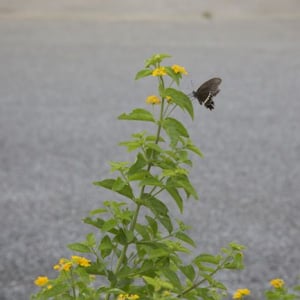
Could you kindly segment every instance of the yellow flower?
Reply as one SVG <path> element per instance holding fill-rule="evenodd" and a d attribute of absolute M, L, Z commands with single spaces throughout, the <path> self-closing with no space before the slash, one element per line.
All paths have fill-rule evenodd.
<path fill-rule="evenodd" d="M 126 300 L 127 295 L 121 294 L 119 294 L 117 300 Z"/>
<path fill-rule="evenodd" d="M 58 263 L 59 264 L 54 265 L 53 268 L 55 270 L 59 271 L 66 270 L 64 271 L 69 271 L 72 266 L 72 262 L 71 262 L 65 258 L 61 258 Z"/>
<path fill-rule="evenodd" d="M 73 256 L 71 257 L 74 262 L 83 267 L 89 267 L 91 264 L 90 260 L 87 259 L 83 257 L 77 256 Z"/>
<path fill-rule="evenodd" d="M 136 300 L 140 298 L 139 296 L 135 294 L 132 294 L 128 296 L 127 299 L 130 300 Z"/>
<path fill-rule="evenodd" d="M 176 74 L 180 73 L 181 74 L 187 75 L 188 74 L 184 67 L 183 67 L 179 65 L 174 64 L 171 68 L 172 68 L 172 69 Z"/>
<path fill-rule="evenodd" d="M 67 262 L 61 266 L 61 269 L 68 272 L 71 268 L 72 266 L 72 262 Z"/>
<path fill-rule="evenodd" d="M 48 285 L 47 288 L 47 289 L 51 289 L 52 287 L 52 285 Z"/>
<path fill-rule="evenodd" d="M 165 67 L 161 67 L 154 69 L 152 73 L 152 76 L 163 76 L 167 74 L 166 71 Z"/>
<path fill-rule="evenodd" d="M 43 286 L 47 284 L 49 280 L 47 276 L 41 276 L 37 277 L 35 281 L 34 280 L 35 285 L 39 286 Z"/>
<path fill-rule="evenodd" d="M 233 299 L 242 299 L 244 296 L 249 295 L 250 295 L 250 290 L 248 289 L 237 289 L 233 296 Z"/>
<path fill-rule="evenodd" d="M 146 100 L 146 103 L 149 104 L 160 104 L 161 102 L 160 98 L 154 95 L 150 95 L 152 96 L 148 96 Z"/>
<path fill-rule="evenodd" d="M 274 279 L 270 281 L 270 285 L 271 285 L 275 288 L 279 288 L 283 287 L 285 283 L 284 280 L 280 279 L 281 278 L 278 278 Z"/>

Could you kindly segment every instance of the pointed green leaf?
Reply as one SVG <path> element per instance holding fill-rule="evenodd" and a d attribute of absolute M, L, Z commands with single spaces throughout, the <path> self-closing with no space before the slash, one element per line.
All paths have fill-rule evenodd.
<path fill-rule="evenodd" d="M 218 255 L 215 256 L 210 254 L 204 253 L 199 255 L 195 258 L 194 262 L 195 261 L 199 262 L 204 263 L 217 264 L 215 265 L 219 264 L 222 258 L 222 256 Z"/>
<path fill-rule="evenodd" d="M 170 58 L 171 56 L 172 55 L 161 53 L 159 54 L 155 54 L 150 57 L 150 58 L 145 61 L 145 67 L 147 68 L 151 66 L 156 66 L 162 62 L 165 58 Z"/>
<path fill-rule="evenodd" d="M 147 165 L 147 162 L 143 155 L 140 153 L 138 153 L 137 156 L 135 163 L 131 166 L 128 172 L 128 174 L 129 176 L 134 174 L 138 171 L 140 170 Z"/>
<path fill-rule="evenodd" d="M 151 75 L 152 74 L 152 70 L 150 69 L 142 69 L 144 70 L 140 70 L 139 73 L 138 71 L 135 77 L 135 80 L 137 80 Z"/>
<path fill-rule="evenodd" d="M 140 186 L 155 186 L 162 187 L 163 185 L 158 179 L 152 176 L 150 177 L 148 177 L 144 179 L 140 182 Z"/>
<path fill-rule="evenodd" d="M 94 184 L 94 185 L 103 187 L 107 189 L 114 191 L 114 183 L 117 181 L 114 179 L 107 179 L 97 182 L 92 183 Z M 130 186 L 129 185 L 125 185 L 122 189 L 118 190 L 116 190 L 116 192 L 131 199 L 135 198 L 134 197 L 133 193 Z"/>
<path fill-rule="evenodd" d="M 110 236 L 105 235 L 101 241 L 100 246 L 99 244 L 99 249 L 101 253 L 101 256 L 104 258 L 108 256 L 109 256 L 112 251 L 113 246 L 110 238 L 108 237 Z"/>
<path fill-rule="evenodd" d="M 194 241 L 186 234 L 182 232 L 178 231 L 180 232 L 178 232 L 174 235 L 179 239 L 183 241 L 188 244 L 189 244 L 194 247 L 196 247 L 196 245 Z"/>
<path fill-rule="evenodd" d="M 173 271 L 165 268 L 161 270 L 164 275 L 177 290 L 181 290 L 182 288 L 181 282 L 177 274 Z"/>
<path fill-rule="evenodd" d="M 181 213 L 183 212 L 183 200 L 180 194 L 176 188 L 172 187 L 167 185 L 166 188 L 166 189 L 171 196 L 175 201 L 175 202 L 177 205 Z"/>
<path fill-rule="evenodd" d="M 86 245 L 82 243 L 73 243 L 66 246 L 71 250 L 78 252 L 85 253 L 90 253 L 91 251 L 90 247 L 89 247 Z"/>
<path fill-rule="evenodd" d="M 194 281 L 196 274 L 194 269 L 192 265 L 188 265 L 186 266 L 181 266 L 180 269 L 183 274 L 191 281 Z"/>
<path fill-rule="evenodd" d="M 127 120 L 144 121 L 155 122 L 155 120 L 152 114 L 152 113 L 147 110 L 143 109 L 134 109 L 131 113 L 127 114 L 125 113 L 121 114 L 118 118 L 120 120 Z"/>
<path fill-rule="evenodd" d="M 187 111 L 192 119 L 194 118 L 194 114 L 193 107 L 191 100 L 186 94 L 180 91 L 173 88 L 166 88 L 163 95 L 165 97 L 171 97 L 171 100 L 176 104 L 182 109 L 185 111 Z"/>

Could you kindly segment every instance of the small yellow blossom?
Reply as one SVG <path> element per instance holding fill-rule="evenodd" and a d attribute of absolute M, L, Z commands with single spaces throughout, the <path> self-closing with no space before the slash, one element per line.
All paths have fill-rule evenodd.
<path fill-rule="evenodd" d="M 187 75 L 188 74 L 184 67 L 183 67 L 179 65 L 174 64 L 171 68 L 172 68 L 172 69 L 176 74 L 180 73 L 181 74 Z"/>
<path fill-rule="evenodd" d="M 55 270 L 60 271 L 64 270 L 65 271 L 69 271 L 72 266 L 72 262 L 65 258 L 61 258 L 58 263 L 59 264 L 54 265 L 53 268 Z"/>
<path fill-rule="evenodd" d="M 39 286 L 43 286 L 47 284 L 49 280 L 47 276 L 41 276 L 37 277 L 35 281 L 34 280 L 35 285 Z"/>
<path fill-rule="evenodd" d="M 62 265 L 66 263 L 67 261 L 68 263 L 68 259 L 64 258 L 61 258 L 58 263 L 60 265 Z"/>
<path fill-rule="evenodd" d="M 130 300 L 138 300 L 140 297 L 139 296 L 135 294 L 132 294 L 128 296 L 127 299 Z"/>
<path fill-rule="evenodd" d="M 59 270 L 57 271 L 61 270 L 61 266 L 58 264 L 54 265 L 53 268 L 55 270 Z"/>
<path fill-rule="evenodd" d="M 47 288 L 47 289 L 51 289 L 52 287 L 52 285 L 48 285 Z"/>
<path fill-rule="evenodd" d="M 152 73 L 152 76 L 163 76 L 167 74 L 165 67 L 160 67 L 155 69 L 154 69 Z"/>
<path fill-rule="evenodd" d="M 72 266 L 72 262 L 66 262 L 66 263 L 62 265 L 61 269 L 68 272 L 71 268 Z"/>
<path fill-rule="evenodd" d="M 148 96 L 146 100 L 146 103 L 149 104 L 160 104 L 161 102 L 160 98 L 154 95 L 150 95 L 152 96 Z"/>
<path fill-rule="evenodd" d="M 91 264 L 90 260 L 87 259 L 83 257 L 77 256 L 72 256 L 71 258 L 74 262 L 83 267 L 89 267 Z"/>
<path fill-rule="evenodd" d="M 126 300 L 127 295 L 121 294 L 119 294 L 117 300 Z"/>
<path fill-rule="evenodd" d="M 278 278 L 274 279 L 270 281 L 270 285 L 271 285 L 275 288 L 279 288 L 283 287 L 285 283 L 284 280 L 280 279 L 281 278 Z"/>
<path fill-rule="evenodd" d="M 242 299 L 244 296 L 249 295 L 250 295 L 250 290 L 248 289 L 237 289 L 233 296 L 233 299 Z"/>

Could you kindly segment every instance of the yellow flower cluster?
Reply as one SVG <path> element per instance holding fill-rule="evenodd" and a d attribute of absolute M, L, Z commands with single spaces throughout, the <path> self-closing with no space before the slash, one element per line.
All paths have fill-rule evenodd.
<path fill-rule="evenodd" d="M 186 75 L 188 74 L 184 67 L 175 64 L 171 67 L 174 72 L 174 73 L 178 74 L 178 73 Z"/>
<path fill-rule="evenodd" d="M 146 100 L 146 103 L 149 104 L 160 104 L 161 102 L 160 98 L 159 97 L 155 95 L 150 95 L 152 96 L 148 96 Z"/>
<path fill-rule="evenodd" d="M 250 295 L 250 290 L 248 289 L 237 289 L 233 296 L 233 299 L 241 299 L 245 296 Z"/>
<path fill-rule="evenodd" d="M 152 76 L 163 76 L 167 74 L 165 67 L 160 67 L 155 69 L 154 69 L 152 73 Z"/>
<path fill-rule="evenodd" d="M 138 295 L 134 294 L 129 294 L 131 295 L 127 294 L 119 294 L 117 300 L 138 300 L 140 297 Z"/>
<path fill-rule="evenodd" d="M 42 286 L 46 285 L 49 281 L 48 277 L 46 276 L 39 276 L 39 278 L 38 276 L 34 282 L 34 284 L 38 286 Z"/>
<path fill-rule="evenodd" d="M 270 285 L 271 285 L 275 288 L 279 288 L 283 287 L 285 283 L 284 280 L 280 279 L 281 278 L 278 278 L 274 279 L 270 281 Z"/>
<path fill-rule="evenodd" d="M 83 267 L 89 267 L 91 264 L 90 260 L 87 259 L 83 257 L 77 256 L 72 256 L 71 258 L 73 262 L 74 262 L 79 265 Z"/>
<path fill-rule="evenodd" d="M 65 259 L 67 258 L 61 258 L 58 263 L 59 264 L 54 265 L 54 270 L 63 271 L 61 270 L 68 271 L 69 271 L 73 265 L 77 264 L 78 265 L 84 267 L 89 267 L 91 264 L 90 260 L 87 259 L 83 257 L 77 256 L 73 256 L 72 255 L 71 260 Z"/>

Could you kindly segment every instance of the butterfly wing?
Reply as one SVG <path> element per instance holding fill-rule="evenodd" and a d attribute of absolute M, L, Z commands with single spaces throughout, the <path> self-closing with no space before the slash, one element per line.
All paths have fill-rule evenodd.
<path fill-rule="evenodd" d="M 193 96 L 198 100 L 201 105 L 204 104 L 207 108 L 211 110 L 214 108 L 214 104 L 213 97 L 214 97 L 220 92 L 219 85 L 221 84 L 222 80 L 221 78 L 213 78 L 205 82 L 195 91 L 193 91 Z"/>

